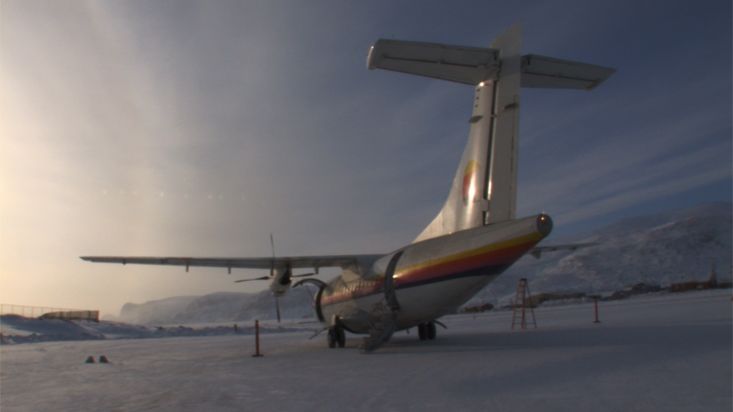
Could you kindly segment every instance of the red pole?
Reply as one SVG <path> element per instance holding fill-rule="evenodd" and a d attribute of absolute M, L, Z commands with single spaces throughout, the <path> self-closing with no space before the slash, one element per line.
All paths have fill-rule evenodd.
<path fill-rule="evenodd" d="M 600 323 L 599 317 L 598 306 L 598 299 L 596 296 L 594 299 L 594 305 L 595 319 L 593 323 Z"/>
<path fill-rule="evenodd" d="M 260 357 L 264 356 L 260 353 L 259 331 L 259 322 L 257 319 L 255 322 L 255 336 L 256 350 L 255 354 L 251 355 L 254 357 Z"/>

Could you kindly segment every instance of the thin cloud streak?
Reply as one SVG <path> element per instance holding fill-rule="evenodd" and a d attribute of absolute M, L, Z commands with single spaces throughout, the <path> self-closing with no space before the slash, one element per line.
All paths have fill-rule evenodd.
<path fill-rule="evenodd" d="M 730 180 L 730 115 L 725 108 L 726 95 L 720 92 L 720 81 L 716 78 L 706 78 L 676 88 L 676 100 L 664 94 L 649 95 L 628 105 L 616 99 L 604 102 L 599 107 L 581 108 L 557 123 L 562 126 L 550 125 L 543 139 L 559 134 L 556 143 L 569 145 L 569 153 L 579 152 L 572 148 L 574 138 L 567 138 L 561 132 L 563 128 L 572 130 L 572 122 L 594 114 L 594 110 L 614 113 L 619 120 L 616 124 L 600 125 L 592 147 L 582 149 L 577 156 L 568 157 L 561 163 L 541 162 L 542 175 L 532 175 L 520 183 L 521 197 L 530 197 L 522 204 L 524 210 L 541 209 L 554 213 L 560 225 L 581 222 L 657 198 L 677 194 L 714 183 Z M 695 102 L 706 98 L 711 102 L 722 102 L 722 106 L 712 106 L 705 110 L 693 110 L 698 106 Z M 533 151 L 538 144 L 544 150 L 544 142 L 537 140 L 523 146 L 524 151 Z M 680 190 L 673 190 L 666 184 L 670 181 L 684 181 L 688 184 L 678 186 Z M 657 195 L 644 196 L 638 194 L 645 191 Z M 601 207 L 607 201 L 615 207 Z M 582 209 L 583 213 L 570 213 L 576 209 Z M 654 191 L 655 186 L 661 186 L 664 190 Z M 536 131 L 536 140 L 543 133 Z"/>
<path fill-rule="evenodd" d="M 727 167 L 719 167 L 714 169 L 676 179 L 671 179 L 661 184 L 630 190 L 589 203 L 580 203 L 571 211 L 557 215 L 556 220 L 560 223 L 567 224 L 592 218 L 655 198 L 684 192 L 694 188 L 731 177 L 731 170 Z"/>
<path fill-rule="evenodd" d="M 542 180 L 527 182 L 523 189 L 532 194 L 534 198 L 553 203 L 566 199 L 571 194 L 580 199 L 596 196 L 598 192 L 622 190 L 626 187 L 636 185 L 648 180 L 655 175 L 663 175 L 667 172 L 696 173 L 698 168 L 692 167 L 673 170 L 672 164 L 679 162 L 691 165 L 697 161 L 714 160 L 718 163 L 725 161 L 726 149 L 730 147 L 730 142 L 723 141 L 713 142 L 715 146 L 696 149 L 701 136 L 724 133 L 725 129 L 717 130 L 718 124 L 709 122 L 710 116 L 703 115 L 692 119 L 682 119 L 652 131 L 642 131 L 618 138 L 611 137 L 590 152 L 548 170 Z M 612 187 L 598 185 L 609 181 L 614 182 Z M 694 149 L 687 152 L 689 146 Z"/>

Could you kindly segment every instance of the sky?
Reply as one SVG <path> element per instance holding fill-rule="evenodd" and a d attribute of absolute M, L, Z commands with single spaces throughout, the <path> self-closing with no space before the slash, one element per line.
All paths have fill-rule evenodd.
<path fill-rule="evenodd" d="M 619 71 L 594 91 L 523 89 L 521 95 L 518 216 L 547 211 L 555 220 L 555 237 L 589 231 L 625 217 L 731 199 L 731 1 L 504 1 L 419 2 L 401 1 L 346 2 L 338 1 L 72 1 L 2 0 L 0 8 L 0 303 L 102 310 L 104 314 L 116 314 L 122 304 L 180 295 L 197 295 L 220 291 L 256 291 L 268 286 L 231 282 L 257 272 L 198 269 L 90 264 L 77 259 L 80 255 L 270 256 L 269 234 L 273 232 L 278 256 L 388 252 L 411 241 L 441 208 L 467 138 L 473 89 L 468 86 L 365 68 L 368 47 L 379 38 L 425 41 L 483 47 L 517 21 L 523 26 L 523 51 L 613 67 Z"/>

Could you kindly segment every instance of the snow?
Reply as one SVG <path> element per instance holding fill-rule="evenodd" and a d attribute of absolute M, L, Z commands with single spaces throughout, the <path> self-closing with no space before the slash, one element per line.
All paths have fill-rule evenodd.
<path fill-rule="evenodd" d="M 254 333 L 254 323 L 224 323 L 220 322 L 200 324 L 172 325 L 165 325 L 153 327 L 108 321 L 69 321 L 65 320 L 26 318 L 16 315 L 5 315 L 0 317 L 0 331 L 3 344 L 13 344 L 55 341 L 97 340 L 106 339 L 123 339 L 160 338 L 182 336 L 205 336 L 247 334 Z M 291 321 L 286 325 L 270 324 L 263 322 L 260 328 L 260 333 L 279 333 L 305 329 L 309 330 L 320 327 L 320 323 L 314 321 L 308 322 L 297 322 Z"/>
<path fill-rule="evenodd" d="M 498 410 L 526 411 L 605 410 L 731 411 L 731 290 L 720 290 L 648 296 L 600 304 L 601 324 L 594 324 L 592 303 L 536 309 L 538 329 L 510 332 L 511 312 L 489 312 L 477 315 L 457 315 L 443 318 L 449 330 L 440 329 L 436 341 L 420 342 L 414 333 L 401 332 L 377 352 L 367 355 L 358 352 L 359 337 L 348 336 L 347 349 L 327 349 L 323 335 L 311 340 L 308 329 L 262 335 L 263 358 L 253 358 L 253 336 L 248 334 L 156 339 L 132 339 L 47 342 L 0 346 L 0 410 L 276 410 L 280 411 L 327 410 Z M 111 364 L 84 364 L 88 355 L 109 357 Z"/>

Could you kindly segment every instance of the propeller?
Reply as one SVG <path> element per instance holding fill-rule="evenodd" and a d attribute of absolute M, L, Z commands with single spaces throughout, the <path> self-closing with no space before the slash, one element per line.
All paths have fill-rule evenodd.
<path fill-rule="evenodd" d="M 271 277 L 267 276 L 264 276 L 260 277 L 247 279 L 243 279 L 235 280 L 234 283 L 238 283 L 252 281 L 263 280 L 267 280 Z"/>
<path fill-rule="evenodd" d="M 270 233 L 270 238 L 272 258 L 271 262 L 270 273 L 270 278 L 274 277 L 275 263 L 275 254 L 274 237 L 272 233 Z M 279 301 L 279 297 L 276 293 L 274 296 L 276 309 L 277 320 L 279 325 L 281 322 L 281 315 Z"/>
<path fill-rule="evenodd" d="M 305 277 L 314 276 L 317 274 L 315 273 L 307 273 L 303 274 L 299 274 L 291 275 L 291 277 Z"/>
<path fill-rule="evenodd" d="M 271 254 L 272 256 L 269 276 L 263 276 L 254 278 L 234 280 L 235 283 L 239 283 L 251 281 L 268 280 L 274 279 L 275 275 L 276 256 L 275 253 L 274 237 L 271 232 L 270 236 Z M 317 275 L 317 273 L 292 274 L 289 266 L 286 273 L 280 281 L 284 280 L 288 283 L 282 283 L 283 287 L 290 283 L 289 278 L 298 277 L 308 277 Z M 278 324 L 281 322 L 281 314 L 278 294 L 274 294 L 275 304 Z"/>
<path fill-rule="evenodd" d="M 329 329 L 329 327 L 325 326 L 327 327 L 324 327 L 314 331 L 314 334 L 308 338 L 310 340 L 316 337 L 322 333 L 323 332 Z"/>
<path fill-rule="evenodd" d="M 266 280 L 272 279 L 274 276 L 275 259 L 274 240 L 273 234 L 271 232 L 270 236 L 271 252 L 272 256 L 270 268 L 270 272 L 269 276 L 263 276 L 254 278 L 235 280 L 234 283 L 239 283 L 251 281 Z"/>

